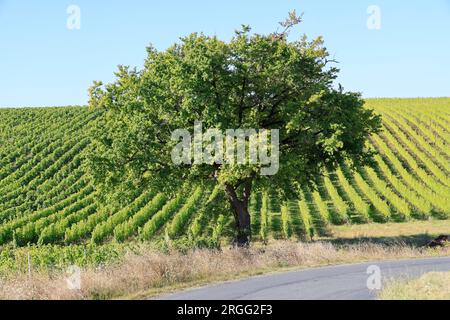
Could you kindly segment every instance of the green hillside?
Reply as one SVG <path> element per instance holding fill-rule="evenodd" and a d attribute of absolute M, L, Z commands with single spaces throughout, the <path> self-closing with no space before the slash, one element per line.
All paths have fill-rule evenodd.
<path fill-rule="evenodd" d="M 133 239 L 150 240 L 176 238 L 185 235 L 196 238 L 228 239 L 232 231 L 232 216 L 224 208 L 213 205 L 221 200 L 222 194 L 218 189 L 188 186 L 173 199 L 154 190 L 148 190 L 133 196 L 129 204 L 116 208 L 100 204 L 94 187 L 86 174 L 86 156 L 89 149 L 89 129 L 96 120 L 94 112 L 82 107 L 65 107 L 61 108 L 21 109 L 0 109 L 0 246 L 11 242 L 21 247 L 30 244 L 61 244 L 123 242 Z M 280 202 L 275 189 L 254 195 L 251 201 L 252 228 L 256 239 L 295 237 L 306 241 L 313 235 L 326 235 L 331 224 L 342 224 L 435 219 L 447 219 L 450 215 L 450 98 L 435 99 L 370 99 L 367 104 L 383 116 L 383 133 L 371 138 L 371 143 L 378 151 L 375 168 L 361 168 L 353 174 L 344 163 L 337 171 L 319 178 L 319 190 L 303 189 L 303 198 Z"/>

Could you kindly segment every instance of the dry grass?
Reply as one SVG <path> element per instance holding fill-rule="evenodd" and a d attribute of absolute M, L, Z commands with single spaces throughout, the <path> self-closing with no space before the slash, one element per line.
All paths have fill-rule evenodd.
<path fill-rule="evenodd" d="M 285 241 L 275 241 L 266 246 L 255 246 L 249 249 L 228 248 L 221 251 L 205 250 L 193 250 L 186 253 L 174 252 L 167 254 L 155 251 L 148 251 L 127 254 L 123 262 L 100 269 L 82 269 L 81 290 L 70 290 L 66 283 L 67 274 L 57 273 L 36 273 L 29 277 L 25 275 L 9 279 L 0 280 L 0 299 L 105 299 L 128 296 L 144 297 L 156 292 L 162 292 L 174 286 L 186 286 L 215 281 L 230 279 L 290 268 L 302 268 L 315 266 L 376 260 L 421 257 L 450 254 L 450 248 L 436 250 L 415 248 L 410 246 L 363 243 L 341 246 L 337 246 L 328 242 L 304 243 Z"/>
<path fill-rule="evenodd" d="M 424 275 L 418 279 L 406 281 L 395 281 L 386 286 L 380 294 L 378 298 L 385 300 L 450 300 L 450 273 L 445 273 L 433 272 Z"/>

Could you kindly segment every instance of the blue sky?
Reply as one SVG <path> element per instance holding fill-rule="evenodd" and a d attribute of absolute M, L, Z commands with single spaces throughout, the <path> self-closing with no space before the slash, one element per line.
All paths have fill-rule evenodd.
<path fill-rule="evenodd" d="M 0 106 L 47 106 L 84 104 L 88 101 L 87 90 L 93 80 L 112 81 L 118 64 L 141 67 L 145 57 L 145 48 L 150 42 L 161 51 L 177 41 L 179 37 L 198 30 L 227 40 L 241 24 L 250 24 L 255 32 L 266 33 L 275 31 L 278 21 L 283 20 L 289 10 L 295 9 L 299 12 L 304 12 L 304 22 L 292 36 L 297 38 L 302 32 L 311 37 L 323 35 L 328 49 L 340 63 L 341 73 L 339 81 L 347 90 L 360 91 L 366 97 L 450 96 L 450 0 L 417 1 L 397 0 L 280 0 L 276 1 L 256 0 L 214 1 L 210 0 L 120 1 L 95 0 L 47 1 L 0 0 Z M 67 25 L 67 7 L 73 4 L 81 9 L 80 30 L 68 30 Z M 367 28 L 368 15 L 367 10 L 370 5 L 377 5 L 381 12 L 381 29 L 375 30 Z"/>

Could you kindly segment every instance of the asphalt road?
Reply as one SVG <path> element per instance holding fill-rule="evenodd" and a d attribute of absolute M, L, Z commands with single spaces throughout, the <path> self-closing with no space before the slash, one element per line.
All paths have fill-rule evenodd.
<path fill-rule="evenodd" d="M 342 299 L 359 300 L 376 299 L 377 289 L 369 290 L 367 282 L 373 288 L 379 284 L 378 278 L 383 283 L 392 279 L 418 277 L 425 273 L 435 271 L 450 271 L 450 257 L 375 262 L 358 264 L 332 266 L 258 276 L 242 280 L 221 283 L 161 296 L 157 299 L 178 300 L 284 300 L 299 300 L 304 299 L 313 300 L 338 300 Z M 368 275 L 368 267 L 370 272 Z"/>

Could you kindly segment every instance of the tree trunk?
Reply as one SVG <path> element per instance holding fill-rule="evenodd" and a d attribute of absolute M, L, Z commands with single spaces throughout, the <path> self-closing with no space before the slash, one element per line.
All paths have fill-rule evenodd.
<path fill-rule="evenodd" d="M 240 247 L 246 247 L 249 245 L 251 238 L 251 220 L 250 215 L 248 209 L 249 195 L 250 197 L 251 181 L 248 185 L 248 182 L 244 187 L 244 194 L 241 200 L 236 193 L 236 189 L 229 185 L 226 185 L 226 192 L 229 198 L 230 203 L 233 210 L 234 218 L 235 218 L 236 232 L 235 244 Z"/>
<path fill-rule="evenodd" d="M 248 246 L 250 242 L 251 238 L 251 220 L 247 205 L 242 203 L 237 204 L 237 209 L 235 209 L 235 216 L 237 233 L 235 242 L 237 246 L 242 247 Z"/>

